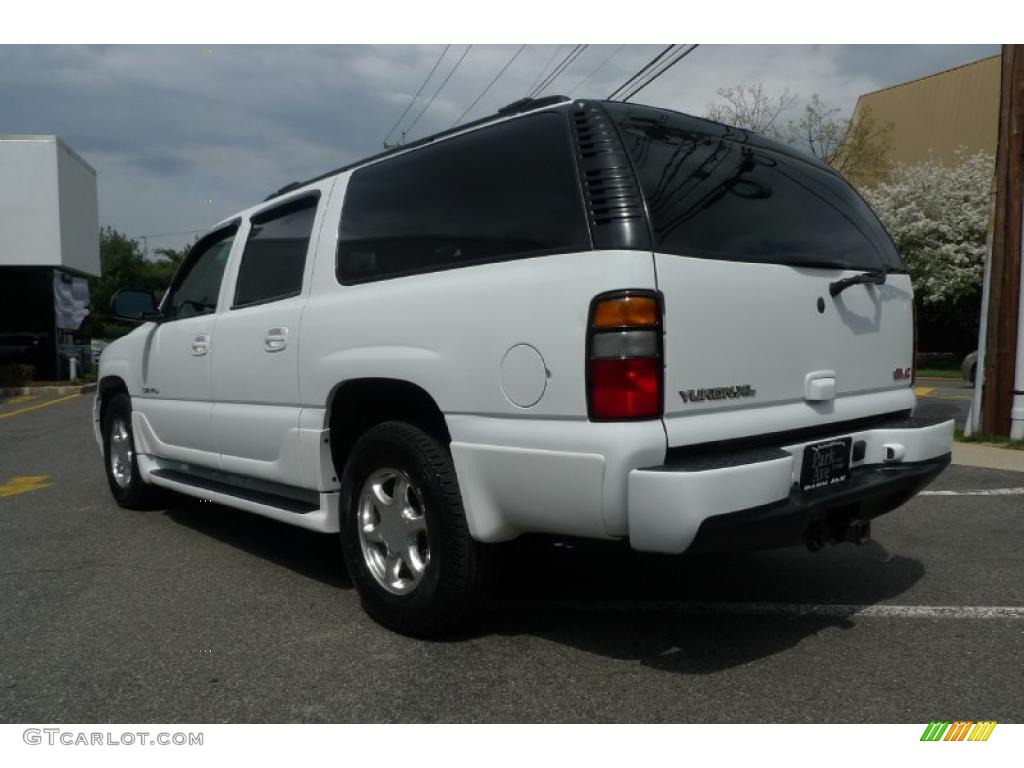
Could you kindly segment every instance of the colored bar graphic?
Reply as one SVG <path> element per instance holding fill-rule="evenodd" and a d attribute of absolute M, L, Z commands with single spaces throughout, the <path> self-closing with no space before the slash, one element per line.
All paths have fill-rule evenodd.
<path fill-rule="evenodd" d="M 951 723 L 947 721 L 930 721 L 919 740 L 924 741 L 987 741 L 997 723 L 996 721 L 955 721 Z"/>
<path fill-rule="evenodd" d="M 944 738 L 945 741 L 962 741 L 966 736 L 970 727 L 973 723 L 971 722 L 957 721 L 952 723 L 951 727 Z"/>
<path fill-rule="evenodd" d="M 968 738 L 968 740 L 975 741 L 987 741 L 997 723 L 994 721 L 987 721 L 983 722 L 978 722 Z"/>

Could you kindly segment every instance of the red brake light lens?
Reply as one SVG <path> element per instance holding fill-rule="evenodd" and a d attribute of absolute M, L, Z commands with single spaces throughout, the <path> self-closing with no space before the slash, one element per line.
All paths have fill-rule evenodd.
<path fill-rule="evenodd" d="M 661 361 L 653 358 L 621 359 L 592 359 L 590 363 L 591 416 L 600 419 L 631 419 L 655 417 L 661 414 Z"/>

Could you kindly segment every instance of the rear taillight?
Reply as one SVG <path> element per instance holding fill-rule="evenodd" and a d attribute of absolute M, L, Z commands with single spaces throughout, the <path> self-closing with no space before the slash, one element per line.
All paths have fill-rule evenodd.
<path fill-rule="evenodd" d="M 588 325 L 587 348 L 587 377 L 589 417 L 596 420 L 627 420 L 657 418 L 662 415 L 663 383 L 661 302 L 657 293 L 649 291 L 630 290 L 599 296 L 592 303 Z"/>

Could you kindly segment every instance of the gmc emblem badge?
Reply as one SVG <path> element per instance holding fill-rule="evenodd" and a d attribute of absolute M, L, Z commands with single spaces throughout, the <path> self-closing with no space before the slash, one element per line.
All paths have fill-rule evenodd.
<path fill-rule="evenodd" d="M 900 368 L 898 367 L 893 370 L 893 379 L 898 381 L 910 379 L 912 376 L 912 367 Z"/>

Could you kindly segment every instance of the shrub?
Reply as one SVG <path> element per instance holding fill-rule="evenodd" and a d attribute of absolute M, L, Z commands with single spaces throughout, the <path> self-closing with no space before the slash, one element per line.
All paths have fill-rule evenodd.
<path fill-rule="evenodd" d="M 9 386 L 18 387 L 27 385 L 32 381 L 35 373 L 34 367 L 26 364 L 9 364 L 0 366 L 0 386 Z"/>

